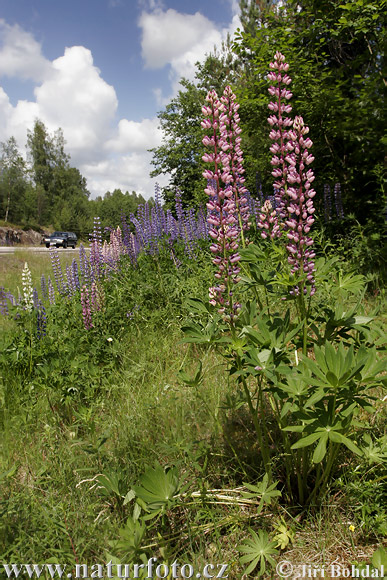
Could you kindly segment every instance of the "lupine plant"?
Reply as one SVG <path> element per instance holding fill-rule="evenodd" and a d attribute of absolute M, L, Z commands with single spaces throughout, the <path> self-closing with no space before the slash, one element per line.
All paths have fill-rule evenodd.
<path fill-rule="evenodd" d="M 34 293 L 32 283 L 32 279 L 30 270 L 26 261 L 22 273 L 23 300 L 23 306 L 27 312 L 32 312 L 34 305 Z"/>
<path fill-rule="evenodd" d="M 334 186 L 333 196 L 335 207 L 335 211 L 336 215 L 333 215 L 332 207 L 332 203 L 331 188 L 329 184 L 325 183 L 323 188 L 324 194 L 324 217 L 325 223 L 329 222 L 333 219 L 342 220 L 344 217 L 344 213 L 342 201 L 341 196 L 341 184 L 337 182 Z"/>
<path fill-rule="evenodd" d="M 309 130 L 301 116 L 291 118 L 289 66 L 281 53 L 276 52 L 267 79 L 273 83 L 270 89 L 269 118 L 275 200 L 264 203 L 258 214 L 263 247 L 252 244 L 240 249 L 244 218 L 238 198 L 241 170 L 230 171 L 233 142 L 229 132 L 224 138 L 222 121 L 237 104 L 227 87 L 222 101 L 213 90 L 207 96 L 202 125 L 206 132 L 202 142 L 210 150 L 202 158 L 212 166 L 203 174 L 207 182 L 209 232 L 217 285 L 210 288 L 211 323 L 186 325 L 186 341 L 215 345 L 225 357 L 230 374 L 235 374 L 251 414 L 265 471 L 273 484 L 274 473 L 283 481 L 285 496 L 303 505 L 322 500 L 334 471 L 340 450 L 344 446 L 357 455 L 363 454 L 355 432 L 355 421 L 360 410 L 370 410 L 372 399 L 370 388 L 380 383 L 383 363 L 377 360 L 375 349 L 363 347 L 355 337 L 372 322 L 372 318 L 358 317 L 354 309 L 347 314 L 340 303 L 321 317 L 321 301 L 313 308 L 314 295 L 317 291 L 315 254 L 311 230 L 314 220 L 313 158 Z M 258 293 L 261 287 L 291 305 L 285 312 L 271 313 L 269 303 L 264 309 Z M 244 291 L 245 303 L 236 302 L 234 295 L 235 283 Z M 190 302 L 190 308 L 199 315 L 209 309 Z M 264 265 L 269 259 L 277 266 L 269 275 Z M 329 266 L 324 270 L 320 260 L 321 272 L 317 272 L 320 280 L 329 275 Z M 238 140 L 238 157 L 242 157 Z M 251 298 L 248 293 L 252 290 L 256 292 Z"/>
<path fill-rule="evenodd" d="M 238 151 L 234 152 L 233 136 L 238 134 L 238 127 L 234 117 L 237 110 L 235 103 L 235 97 L 227 86 L 222 99 L 218 99 L 216 92 L 212 90 L 207 96 L 208 106 L 202 107 L 205 118 L 201 126 L 211 132 L 203 138 L 203 145 L 211 147 L 212 151 L 203 156 L 204 161 L 213 164 L 213 170 L 207 170 L 202 174 L 211 184 L 204 190 L 210 197 L 207 207 L 209 211 L 208 222 L 210 226 L 209 234 L 213 241 L 210 247 L 211 251 L 214 255 L 213 262 L 217 269 L 215 276 L 218 285 L 209 288 L 210 304 L 218 307 L 218 311 L 224 319 L 233 322 L 240 309 L 239 303 L 233 300 L 233 287 L 239 280 L 240 267 L 238 265 L 240 258 L 238 251 L 240 234 L 243 230 L 242 215 L 241 211 L 237 212 L 240 205 L 240 189 L 237 180 L 241 180 L 242 167 L 239 140 L 235 144 Z M 238 229 L 238 214 L 241 219 Z"/>

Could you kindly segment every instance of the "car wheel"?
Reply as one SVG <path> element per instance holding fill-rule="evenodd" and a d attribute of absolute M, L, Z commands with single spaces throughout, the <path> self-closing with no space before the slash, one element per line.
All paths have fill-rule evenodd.
<path fill-rule="evenodd" d="M 59 248 L 60 246 L 60 244 L 56 244 L 56 248 Z"/>
<path fill-rule="evenodd" d="M 67 247 L 67 243 L 65 240 L 63 243 L 63 248 L 66 249 Z"/>
<path fill-rule="evenodd" d="M 47 244 L 46 242 L 46 248 L 50 248 L 50 244 Z"/>

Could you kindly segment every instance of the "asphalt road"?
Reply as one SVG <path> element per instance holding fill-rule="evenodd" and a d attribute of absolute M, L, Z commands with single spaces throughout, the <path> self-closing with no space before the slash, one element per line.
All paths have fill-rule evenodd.
<path fill-rule="evenodd" d="M 10 247 L 6 246 L 0 246 L 0 255 L 7 255 L 16 253 L 22 251 L 26 251 L 34 253 L 49 253 L 49 249 L 44 246 L 14 246 Z M 79 247 L 74 248 L 76 249 L 69 248 L 65 249 L 61 248 L 58 248 L 59 255 L 62 253 L 78 253 Z M 87 252 L 90 248 L 85 248 Z"/>

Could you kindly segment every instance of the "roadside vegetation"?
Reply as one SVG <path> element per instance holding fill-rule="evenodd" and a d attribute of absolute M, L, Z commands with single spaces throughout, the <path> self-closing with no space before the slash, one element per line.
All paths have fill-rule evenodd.
<path fill-rule="evenodd" d="M 369 565 L 375 578 L 387 563 L 386 313 L 385 308 L 386 256 L 382 203 L 386 198 L 382 179 L 375 179 L 373 195 L 357 201 L 353 209 L 365 212 L 363 222 L 347 210 L 355 195 L 356 169 L 342 185 L 314 140 L 313 128 L 302 115 L 305 79 L 277 49 L 266 63 L 265 74 L 256 77 L 267 84 L 260 97 L 268 114 L 266 176 L 255 195 L 246 169 L 253 168 L 254 136 L 248 138 L 246 168 L 243 159 L 242 114 L 246 99 L 241 93 L 241 107 L 230 85 L 207 91 L 200 108 L 200 167 L 205 205 L 192 181 L 192 196 L 172 183 L 174 191 L 156 188 L 154 200 L 106 227 L 95 217 L 88 254 L 81 243 L 77 259 L 49 250 L 51 268 L 41 259 L 19 254 L 4 259 L 7 285 L 1 285 L 0 423 L 1 439 L 0 552 L 5 562 L 60 562 L 74 568 L 77 563 L 146 563 L 153 557 L 171 569 L 173 562 L 190 564 L 196 575 L 208 563 L 227 564 L 229 579 L 299 577 L 305 565 L 321 569 L 335 563 L 365 571 Z M 246 44 L 241 55 L 257 67 L 262 56 L 250 32 L 248 3 L 242 2 L 246 26 L 242 39 L 256 55 L 253 63 Z M 311 32 L 299 27 L 303 11 L 283 13 L 303 38 Z M 282 20 L 269 13 L 267 30 L 277 38 Z M 315 179 L 314 165 L 329 167 L 330 183 Z M 363 5 L 358 2 L 344 8 L 356 23 Z M 283 42 L 294 60 L 298 53 L 292 42 Z M 351 26 L 339 19 L 338 36 Z M 329 12 L 332 22 L 324 21 L 331 34 L 335 15 Z M 137 577 L 148 577 L 144 568 Z"/>

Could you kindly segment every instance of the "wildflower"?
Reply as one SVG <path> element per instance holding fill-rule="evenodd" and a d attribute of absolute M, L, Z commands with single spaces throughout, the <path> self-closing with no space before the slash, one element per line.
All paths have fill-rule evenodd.
<path fill-rule="evenodd" d="M 292 268 L 291 273 L 301 275 L 303 292 L 307 293 L 306 285 L 310 285 L 310 295 L 315 294 L 314 278 L 313 273 L 315 269 L 314 264 L 315 253 L 312 248 L 313 241 L 308 235 L 312 225 L 315 221 L 313 215 L 315 211 L 313 204 L 313 198 L 316 192 L 311 187 L 314 177 L 313 171 L 306 168 L 314 159 L 308 150 L 312 145 L 312 141 L 304 136 L 308 134 L 309 129 L 304 123 L 303 118 L 298 116 L 294 118 L 293 130 L 291 134 L 294 140 L 290 142 L 294 151 L 288 156 L 289 168 L 287 175 L 287 182 L 293 186 L 287 189 L 288 197 L 287 206 L 288 218 L 285 222 L 288 228 L 287 236 L 290 242 L 287 246 L 289 254 L 288 261 Z M 300 287 L 296 286 L 292 292 L 297 295 Z"/>
<path fill-rule="evenodd" d="M 206 117 L 201 123 L 203 128 L 211 129 L 211 133 L 203 138 L 203 144 L 213 149 L 213 153 L 206 153 L 202 160 L 213 163 L 213 170 L 207 170 L 202 174 L 208 181 L 205 191 L 209 197 L 207 205 L 208 212 L 209 234 L 212 240 L 210 250 L 214 254 L 213 263 L 217 268 L 215 278 L 219 281 L 217 285 L 209 289 L 209 302 L 214 306 L 218 306 L 218 311 L 226 321 L 232 321 L 238 316 L 241 305 L 233 301 L 233 285 L 239 281 L 240 268 L 238 264 L 240 257 L 238 250 L 240 233 L 243 229 L 238 227 L 238 215 L 237 206 L 243 207 L 240 194 L 245 192 L 239 175 L 242 171 L 239 140 L 233 140 L 231 134 L 238 135 L 239 129 L 235 120 L 236 106 L 231 106 L 234 101 L 231 91 L 228 86 L 224 93 L 223 99 L 219 100 L 215 91 L 209 91 L 206 100 L 210 105 L 201 108 Z M 221 137 L 217 136 L 219 127 L 221 127 Z"/>
<path fill-rule="evenodd" d="M 292 146 L 288 141 L 290 137 L 290 130 L 293 124 L 292 120 L 288 115 L 292 110 L 291 106 L 287 101 L 292 97 L 292 93 L 286 88 L 291 82 L 291 78 L 286 74 L 290 66 L 285 61 L 284 55 L 277 51 L 274 58 L 274 62 L 270 63 L 271 72 L 268 75 L 268 80 L 276 83 L 276 86 L 271 86 L 268 90 L 270 95 L 276 97 L 276 101 L 270 102 L 268 106 L 270 111 L 277 114 L 271 114 L 268 119 L 271 129 L 269 136 L 275 142 L 271 145 L 270 150 L 273 154 L 271 164 L 273 167 L 272 174 L 276 180 L 274 184 L 276 191 L 276 198 L 278 214 L 282 219 L 286 219 L 286 213 L 287 183 L 286 179 L 288 170 L 287 162 L 287 156 L 292 150 Z"/>
<path fill-rule="evenodd" d="M 59 255 L 56 249 L 50 247 L 50 255 L 52 266 L 54 272 L 54 276 L 58 291 L 61 295 L 67 294 L 68 288 L 64 281 Z"/>
<path fill-rule="evenodd" d="M 42 274 L 41 277 L 41 287 L 42 297 L 47 300 L 48 296 L 47 289 L 47 285 L 46 280 L 44 274 Z"/>
<path fill-rule="evenodd" d="M 9 312 L 7 301 L 7 296 L 4 287 L 0 287 L 0 313 L 5 316 L 6 316 L 10 313 Z"/>
<path fill-rule="evenodd" d="M 263 205 L 258 215 L 258 219 L 257 223 L 258 227 L 262 230 L 261 237 L 265 239 L 265 238 L 269 237 L 273 239 L 280 236 L 281 234 L 277 212 L 273 207 L 270 200 L 268 198 Z"/>
<path fill-rule="evenodd" d="M 114 340 L 112 339 L 114 338 L 111 337 L 107 338 L 108 343 L 109 342 L 112 342 Z"/>
<path fill-rule="evenodd" d="M 94 312 L 101 310 L 104 302 L 104 294 L 102 289 L 99 284 L 98 285 L 95 281 L 92 283 L 90 295 L 91 303 L 91 307 Z"/>
<path fill-rule="evenodd" d="M 48 277 L 48 291 L 49 301 L 51 305 L 54 305 L 55 303 L 55 292 L 53 284 L 50 277 Z"/>
<path fill-rule="evenodd" d="M 349 531 L 354 532 L 355 530 L 355 526 L 351 524 L 349 527 Z"/>
<path fill-rule="evenodd" d="M 92 319 L 88 289 L 86 285 L 83 285 L 81 289 L 81 294 L 82 314 L 83 318 L 84 326 L 86 330 L 90 330 L 93 326 Z"/>
<path fill-rule="evenodd" d="M 273 169 L 272 174 L 276 179 L 274 186 L 277 190 L 278 212 L 283 221 L 282 226 L 287 232 L 288 243 L 286 247 L 289 253 L 288 262 L 291 266 L 291 273 L 300 276 L 300 284 L 303 294 L 307 293 L 306 285 L 310 285 L 310 295 L 314 294 L 315 290 L 313 273 L 315 269 L 314 259 L 315 254 L 312 248 L 313 241 L 308 235 L 314 220 L 313 198 L 316 192 L 311 186 L 315 178 L 313 172 L 308 166 L 313 162 L 314 158 L 309 151 L 313 144 L 308 136 L 309 130 L 302 117 L 298 116 L 292 121 L 287 115 L 292 109 L 290 104 L 286 102 L 292 97 L 292 93 L 286 88 L 291 82 L 290 77 L 286 74 L 289 68 L 284 56 L 277 51 L 274 58 L 274 62 L 270 63 L 271 72 L 267 75 L 270 81 L 276 81 L 276 86 L 269 87 L 269 94 L 276 97 L 276 102 L 269 102 L 269 109 L 274 113 L 267 119 L 271 127 L 270 137 L 274 142 L 270 148 L 273 155 L 271 162 Z M 298 284 L 290 293 L 296 295 L 300 294 L 300 288 Z M 266 229 L 270 229 L 268 223 Z"/>
<path fill-rule="evenodd" d="M 34 306 L 34 292 L 32 284 L 32 279 L 31 274 L 28 265 L 26 261 L 22 273 L 23 300 L 24 306 L 27 312 L 31 312 Z"/>

